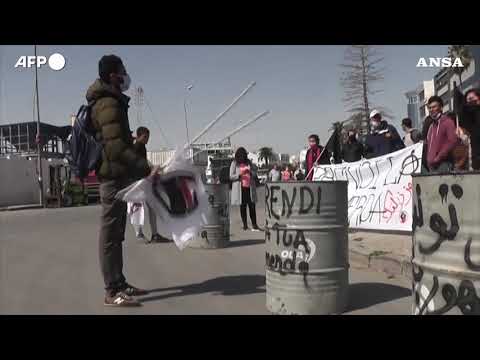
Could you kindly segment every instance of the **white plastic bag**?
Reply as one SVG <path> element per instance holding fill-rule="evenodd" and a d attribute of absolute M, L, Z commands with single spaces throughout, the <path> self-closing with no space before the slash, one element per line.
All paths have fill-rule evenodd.
<path fill-rule="evenodd" d="M 183 151 L 177 149 L 173 159 L 164 169 L 159 178 L 157 185 L 154 188 L 154 181 L 150 178 L 140 180 L 119 192 L 116 197 L 127 202 L 147 202 L 149 206 L 153 208 L 157 218 L 157 223 L 160 231 L 164 234 L 170 234 L 179 250 L 183 250 L 188 244 L 197 234 L 206 223 L 206 215 L 208 208 L 208 196 L 204 187 L 200 171 L 193 166 L 190 161 L 185 159 Z M 183 181 L 184 186 L 182 189 L 187 192 L 187 196 L 191 199 L 195 199 L 195 206 L 189 209 L 189 211 L 183 214 L 176 213 L 173 209 L 176 205 L 169 199 L 169 191 L 163 182 L 186 177 L 191 179 L 187 181 Z"/>
<path fill-rule="evenodd" d="M 127 212 L 130 217 L 131 223 L 132 225 L 137 226 L 144 226 L 144 219 L 145 215 L 144 203 L 142 202 L 128 202 L 127 207 Z"/>

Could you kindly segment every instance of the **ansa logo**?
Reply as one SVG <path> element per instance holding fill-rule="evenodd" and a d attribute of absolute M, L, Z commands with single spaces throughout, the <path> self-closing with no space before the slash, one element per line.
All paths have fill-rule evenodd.
<path fill-rule="evenodd" d="M 464 66 L 460 58 L 455 58 L 452 63 L 452 59 L 450 57 L 438 58 L 425 58 L 421 57 L 418 61 L 416 67 L 464 67 Z"/>

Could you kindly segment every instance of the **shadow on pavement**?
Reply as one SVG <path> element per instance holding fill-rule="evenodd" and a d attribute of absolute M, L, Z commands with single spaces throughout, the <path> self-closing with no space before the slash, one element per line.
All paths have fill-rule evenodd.
<path fill-rule="evenodd" d="M 383 283 L 358 283 L 349 285 L 349 293 L 348 291 L 349 303 L 346 312 L 367 308 L 379 304 L 410 296 L 411 296 L 411 289 Z"/>
<path fill-rule="evenodd" d="M 150 293 L 169 291 L 177 291 L 173 293 L 142 297 L 138 298 L 142 302 L 148 302 L 175 297 L 209 293 L 215 293 L 214 295 L 232 296 L 237 295 L 243 295 L 261 293 L 265 293 L 265 276 L 257 275 L 243 275 L 239 276 L 228 276 L 215 278 L 204 282 L 177 287 L 163 288 L 150 290 Z"/>
<path fill-rule="evenodd" d="M 230 242 L 228 247 L 226 248 L 232 248 L 246 246 L 262 244 L 266 243 L 264 239 L 254 239 L 252 240 L 238 240 L 232 241 Z"/>

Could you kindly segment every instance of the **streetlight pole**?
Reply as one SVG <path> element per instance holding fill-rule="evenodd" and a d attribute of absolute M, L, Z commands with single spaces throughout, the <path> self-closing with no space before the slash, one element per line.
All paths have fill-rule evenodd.
<path fill-rule="evenodd" d="M 189 85 L 186 89 L 187 91 L 184 98 L 184 111 L 185 121 L 186 133 L 187 141 L 188 145 L 190 143 L 189 136 L 188 124 L 187 115 L 187 105 L 186 105 L 188 93 L 193 87 L 193 85 Z"/>
<path fill-rule="evenodd" d="M 43 179 L 43 175 L 41 154 L 42 150 L 41 147 L 40 122 L 39 98 L 38 83 L 38 67 L 35 61 L 35 92 L 37 116 L 37 132 L 36 136 L 37 150 L 37 156 L 38 178 L 39 188 L 40 202 L 40 206 L 44 207 L 44 198 Z M 34 45 L 34 54 L 36 60 L 37 58 L 37 47 L 38 46 Z"/>

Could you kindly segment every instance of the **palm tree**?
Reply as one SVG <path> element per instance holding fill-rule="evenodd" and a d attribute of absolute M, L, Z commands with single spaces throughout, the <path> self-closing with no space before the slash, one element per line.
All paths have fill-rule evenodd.
<path fill-rule="evenodd" d="M 448 50 L 448 55 L 451 59 L 453 63 L 458 57 L 461 61 L 464 67 L 452 67 L 452 71 L 459 76 L 460 88 L 462 85 L 462 80 L 461 76 L 463 72 L 467 70 L 470 65 L 472 61 L 473 57 L 468 46 L 464 45 L 451 45 Z"/>
<path fill-rule="evenodd" d="M 273 157 L 274 157 L 272 148 L 267 147 L 263 147 L 259 149 L 259 158 L 260 160 L 264 159 L 266 163 L 266 164 L 268 168 L 269 162 Z"/>

